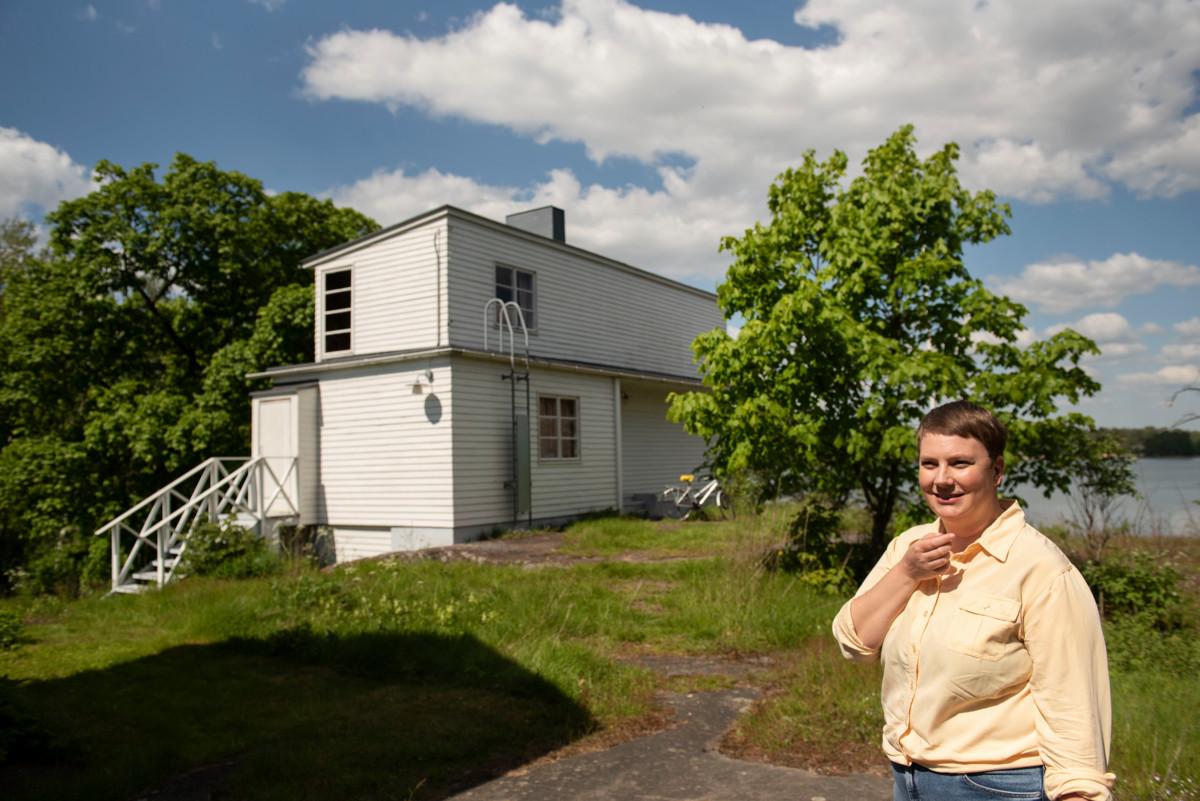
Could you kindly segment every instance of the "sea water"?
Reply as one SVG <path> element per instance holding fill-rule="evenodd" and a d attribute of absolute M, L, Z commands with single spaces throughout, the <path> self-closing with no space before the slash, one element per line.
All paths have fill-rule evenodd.
<path fill-rule="evenodd" d="M 1177 457 L 1173 458 L 1140 458 L 1133 464 L 1139 496 L 1122 499 L 1117 510 L 1117 519 L 1129 523 L 1135 533 L 1157 533 L 1181 535 L 1200 535 L 1200 457 Z M 1073 515 L 1069 496 L 1060 492 L 1047 497 L 1034 488 L 1019 486 L 1013 489 L 1025 500 L 1027 517 L 1035 525 L 1047 525 L 1071 520 Z"/>

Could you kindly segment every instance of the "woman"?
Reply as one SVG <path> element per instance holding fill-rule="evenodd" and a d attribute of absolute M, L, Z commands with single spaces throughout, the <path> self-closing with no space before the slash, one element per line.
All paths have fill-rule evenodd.
<path fill-rule="evenodd" d="M 883 662 L 884 749 L 893 766 L 895 801 L 947 801 L 951 799 L 1110 799 L 1114 776 L 1107 772 L 1110 730 L 1110 706 L 1106 654 L 1097 609 L 1084 579 L 1054 544 L 1028 524 L 1018 503 L 998 499 L 1007 430 L 989 411 L 961 400 L 930 411 L 918 426 L 919 488 L 938 521 L 912 528 L 895 538 L 853 598 L 841 608 L 832 628 L 847 659 Z"/>

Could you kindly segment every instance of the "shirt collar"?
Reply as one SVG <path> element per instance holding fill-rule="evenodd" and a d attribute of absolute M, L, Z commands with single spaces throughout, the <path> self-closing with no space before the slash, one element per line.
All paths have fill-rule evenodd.
<path fill-rule="evenodd" d="M 967 549 L 977 545 L 991 556 L 1001 562 L 1005 562 L 1016 537 L 1025 526 L 1025 514 L 1016 500 L 1002 500 L 1003 511 Z"/>

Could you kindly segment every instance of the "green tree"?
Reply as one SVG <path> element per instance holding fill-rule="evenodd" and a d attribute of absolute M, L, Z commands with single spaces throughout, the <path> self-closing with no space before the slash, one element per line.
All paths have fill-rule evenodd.
<path fill-rule="evenodd" d="M 46 218 L 51 226 L 49 251 L 38 256 L 15 234 L 17 258 L 4 257 L 0 322 L 0 449 L 0 589 L 13 567 L 64 562 L 46 557 L 50 550 L 78 567 L 82 543 L 98 524 L 217 449 L 225 453 L 246 451 L 249 410 L 244 374 L 276 362 L 311 359 L 311 272 L 300 268 L 300 259 L 378 228 L 367 216 L 299 193 L 268 194 L 256 179 L 179 154 L 161 175 L 153 163 L 127 169 L 102 160 L 96 167 L 99 188 L 86 196 L 63 203 Z"/>
<path fill-rule="evenodd" d="M 719 328 L 699 336 L 693 345 L 708 391 L 674 395 L 670 414 L 689 431 L 707 438 L 715 467 L 726 474 L 752 470 L 768 477 L 768 492 L 820 492 L 842 505 L 854 495 L 863 499 L 872 517 L 871 545 L 862 561 L 867 565 L 885 548 L 894 512 L 916 498 L 916 422 L 938 400 L 967 397 L 993 408 L 1010 426 L 1009 478 L 1065 491 L 1077 460 L 1087 458 L 1086 434 L 1095 425 L 1081 414 L 1056 415 L 1060 400 L 1074 402 L 1100 388 L 1078 365 L 1082 355 L 1097 352 L 1094 343 L 1070 329 L 1022 349 L 1016 343 L 1026 308 L 985 288 L 963 266 L 963 248 L 1008 233 L 1009 208 L 988 191 L 973 193 L 960 186 L 955 169 L 958 148 L 950 143 L 923 160 L 916 155 L 913 128 L 905 126 L 868 154 L 861 175 L 844 185 L 848 159 L 839 151 L 822 163 L 809 150 L 799 168 L 785 170 L 768 190 L 770 221 L 720 243 L 735 259 L 717 293 L 727 319 L 740 315 L 745 322 L 735 338 Z"/>

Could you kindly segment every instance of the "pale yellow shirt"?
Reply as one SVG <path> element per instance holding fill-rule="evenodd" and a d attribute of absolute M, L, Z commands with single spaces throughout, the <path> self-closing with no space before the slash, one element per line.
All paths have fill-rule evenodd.
<path fill-rule="evenodd" d="M 973 544 L 951 559 L 956 574 L 922 582 L 891 626 L 880 649 L 867 648 L 855 632 L 848 601 L 835 618 L 832 629 L 845 657 L 858 661 L 883 660 L 882 700 L 885 717 L 883 748 L 890 761 L 954 773 L 1045 765 L 1045 791 L 1051 799 L 1075 792 L 1097 801 L 1108 801 L 1115 776 L 1107 772 L 1111 726 L 1110 700 L 1106 653 L 1097 607 L 1082 576 L 1053 543 L 1028 524 L 1019 505 L 1013 502 Z M 893 540 L 857 593 L 866 592 L 902 558 L 911 542 L 940 529 L 937 522 L 910 529 Z"/>

